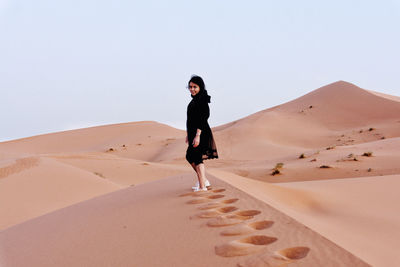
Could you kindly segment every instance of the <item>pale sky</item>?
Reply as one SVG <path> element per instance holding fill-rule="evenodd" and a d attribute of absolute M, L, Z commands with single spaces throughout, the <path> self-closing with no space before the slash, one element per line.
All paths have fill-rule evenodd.
<path fill-rule="evenodd" d="M 47 133 L 93 126 L 147 120 L 154 120 L 181 129 L 185 127 L 187 103 L 192 99 L 185 87 L 191 75 L 196 74 L 204 78 L 208 92 L 212 96 L 210 126 L 214 127 L 294 99 L 320 87 L 339 80 L 345 80 L 363 88 L 400 96 L 400 0 L 371 1 L 367 0 L 303 1 L 274 1 L 270 0 L 248 1 L 222 0 L 188 1 L 182 0 L 156 1 L 44 0 L 0 0 L 0 87 L 1 93 L 0 118 L 1 122 L 0 141 L 9 140 Z"/>

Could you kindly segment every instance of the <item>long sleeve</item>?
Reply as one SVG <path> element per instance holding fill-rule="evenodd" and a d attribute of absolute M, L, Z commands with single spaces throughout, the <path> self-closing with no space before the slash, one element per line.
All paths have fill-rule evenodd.
<path fill-rule="evenodd" d="M 197 128 L 203 131 L 209 127 L 208 124 L 207 120 L 208 120 L 210 113 L 209 106 L 207 102 L 204 102 L 199 106 Z"/>

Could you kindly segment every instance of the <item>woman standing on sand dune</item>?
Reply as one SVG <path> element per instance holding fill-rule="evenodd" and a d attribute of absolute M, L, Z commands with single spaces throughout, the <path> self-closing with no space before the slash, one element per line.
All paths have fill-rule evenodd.
<path fill-rule="evenodd" d="M 198 182 L 193 188 L 194 191 L 207 191 L 207 186 L 211 186 L 205 175 L 205 167 L 203 161 L 207 159 L 218 158 L 217 148 L 213 138 L 212 132 L 207 120 L 208 120 L 210 114 L 209 105 L 211 97 L 207 93 L 203 79 L 199 76 L 193 75 L 188 83 L 188 88 L 191 94 L 192 99 L 187 108 L 187 116 L 186 127 L 187 131 L 186 142 L 188 146 L 186 153 L 186 159 L 196 172 L 198 178 Z"/>

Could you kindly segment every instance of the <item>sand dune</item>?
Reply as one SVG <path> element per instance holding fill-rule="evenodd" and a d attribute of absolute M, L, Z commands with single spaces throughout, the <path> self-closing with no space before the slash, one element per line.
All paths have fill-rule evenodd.
<path fill-rule="evenodd" d="M 378 96 L 349 83 L 340 81 L 317 89 L 299 98 L 279 106 L 261 111 L 231 123 L 217 127 L 215 129 L 222 153 L 230 159 L 256 160 L 287 155 L 309 148 L 317 149 L 334 145 L 344 145 L 376 140 L 383 137 L 387 138 L 400 136 L 400 102 Z M 369 128 L 379 129 L 379 135 L 375 135 L 378 131 L 374 132 L 367 136 Z M 363 136 L 354 136 L 353 132 L 364 130 Z"/>
<path fill-rule="evenodd" d="M 367 151 L 378 151 L 381 144 L 388 149 L 391 145 L 398 146 L 398 141 L 386 141 L 400 137 L 400 102 L 387 99 L 351 84 L 341 81 L 320 88 L 302 97 L 276 107 L 264 110 L 229 124 L 215 128 L 221 153 L 227 161 L 240 160 L 239 164 L 209 164 L 219 168 L 250 178 L 271 182 L 294 181 L 347 177 L 376 176 L 377 172 L 366 172 L 370 168 L 383 175 L 399 173 L 398 160 L 398 150 L 386 153 L 385 157 L 374 157 L 368 160 L 358 156 Z M 271 169 L 279 162 L 284 163 L 284 176 L 278 177 L 271 177 Z M 351 164 L 346 158 L 349 154 L 357 155 L 360 162 Z M 323 165 L 331 165 L 338 168 L 333 171 L 321 170 L 317 168 Z M 301 161 L 297 160 L 302 153 L 308 158 Z M 359 150 L 356 144 L 365 144 Z"/>
<path fill-rule="evenodd" d="M 241 176 L 267 182 L 274 183 L 299 181 L 362 177 L 397 174 L 400 173 L 400 149 L 400 138 L 392 138 L 353 145 L 341 146 L 337 146 L 328 150 L 324 148 L 320 150 L 310 149 L 302 150 L 285 157 L 273 158 L 266 160 L 256 160 L 249 162 L 242 162 L 236 165 L 213 166 L 219 169 L 231 172 Z M 272 170 L 278 162 L 284 163 L 280 171 L 281 175 L 271 176 Z M 298 158 L 303 154 L 305 158 Z M 320 168 L 325 165 L 328 168 Z M 372 156 L 367 156 L 370 152 Z"/>
<path fill-rule="evenodd" d="M 156 162 L 145 161 L 129 158 L 122 157 L 111 153 L 107 154 L 94 152 L 95 153 L 67 154 L 60 154 L 47 157 L 56 159 L 58 162 L 62 162 L 95 174 L 102 178 L 113 182 L 122 186 L 131 186 L 173 175 L 187 171 L 187 167 L 178 165 L 167 164 Z"/>
<path fill-rule="evenodd" d="M 195 176 L 185 160 L 185 131 L 152 121 L 115 124 L 34 136 L 0 143 L 0 266 L 50 266 L 108 266 L 366 266 L 395 266 L 400 264 L 395 248 L 399 246 L 398 185 L 400 170 L 400 98 L 363 89 L 346 82 L 340 81 L 322 87 L 292 101 L 213 128 L 220 159 L 205 162 L 215 191 L 197 194 L 189 192 Z M 281 163 L 278 174 L 271 175 L 277 163 Z"/>
<path fill-rule="evenodd" d="M 0 179 L 0 212 L 1 216 L 0 225 L 0 229 L 2 229 L 52 211 L 86 200 L 95 196 L 100 195 L 120 189 L 122 186 L 105 179 L 101 179 L 95 174 L 72 167 L 47 158 L 37 158 L 37 166 L 31 167 Z"/>
<path fill-rule="evenodd" d="M 396 249 L 400 242 L 400 215 L 397 204 L 400 200 L 400 196 L 397 191 L 400 182 L 399 175 L 380 176 L 364 178 L 354 178 L 324 181 L 317 181 L 297 182 L 281 184 L 270 184 L 258 181 L 250 181 L 239 176 L 217 170 L 211 170 L 212 174 L 225 181 L 280 210 L 341 246 L 374 266 L 390 266 L 395 262 L 400 262 L 400 258 Z"/>
<path fill-rule="evenodd" d="M 395 102 L 400 102 L 400 97 L 398 96 L 391 95 L 382 93 L 381 92 L 377 92 L 372 90 L 366 90 L 369 92 L 378 96 L 389 99 L 390 100 L 397 101 Z"/>
<path fill-rule="evenodd" d="M 18 159 L 13 163 L 0 168 L 0 213 L 4 216 L 0 223 L 0 230 L 12 225 L 26 220 L 93 197 L 126 187 L 136 185 L 187 171 L 184 167 L 141 161 L 133 159 L 117 157 L 108 153 L 91 153 L 69 154 L 61 154 L 45 157 L 27 157 Z"/>
<path fill-rule="evenodd" d="M 168 266 L 261 266 L 286 266 L 290 264 L 302 266 L 369 266 L 341 248 L 287 216 L 226 183 L 210 177 L 215 189 L 204 194 L 189 193 L 193 177 L 191 173 L 127 188 L 86 201 L 31 220 L 0 232 L 0 257 L 2 266 L 25 266 L 26 262 L 31 266 Z M 230 225 L 246 227 L 254 226 L 252 234 L 239 232 L 234 235 L 221 235 L 225 230 L 233 229 Z M 203 205 L 218 202 L 228 201 L 220 208 L 211 212 L 200 209 Z M 204 200 L 205 202 L 192 203 L 191 200 Z M 262 223 L 267 220 L 274 222 L 268 224 Z"/>
<path fill-rule="evenodd" d="M 279 106 L 275 109 L 285 112 L 298 112 L 307 114 L 311 114 L 312 119 L 317 121 L 324 126 L 334 130 L 357 126 L 367 126 L 371 123 L 389 120 L 395 120 L 399 118 L 400 106 L 400 102 L 391 100 L 386 97 L 382 97 L 360 88 L 348 82 L 340 81 L 322 87 L 288 103 Z"/>
<path fill-rule="evenodd" d="M 167 125 L 151 121 L 144 121 L 140 122 L 134 122 L 92 127 L 87 128 L 40 135 L 0 143 L 0 147 L 1 151 L 0 158 L 7 158 L 12 154 L 47 154 L 58 153 L 99 152 L 105 152 L 112 148 L 115 153 L 121 156 L 144 160 L 148 160 L 156 156 L 166 143 L 168 138 L 184 137 L 184 131 L 176 129 Z"/>

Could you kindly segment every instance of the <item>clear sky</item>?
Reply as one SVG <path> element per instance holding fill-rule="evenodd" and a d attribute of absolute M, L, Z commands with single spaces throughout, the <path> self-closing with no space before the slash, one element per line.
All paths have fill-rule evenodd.
<path fill-rule="evenodd" d="M 216 0 L 191 1 L 185 0 L 147 1 L 55 0 L 0 0 L 0 141 L 4 141 L 46 133 L 101 125 L 152 119 L 184 130 L 187 104 L 192 99 L 185 87 L 192 73 L 203 77 L 212 99 L 210 125 L 214 127 L 296 98 L 322 86 L 340 80 L 351 82 L 363 88 L 400 96 L 400 0 L 388 0 L 284 1 L 261 0 L 257 1 Z"/>

